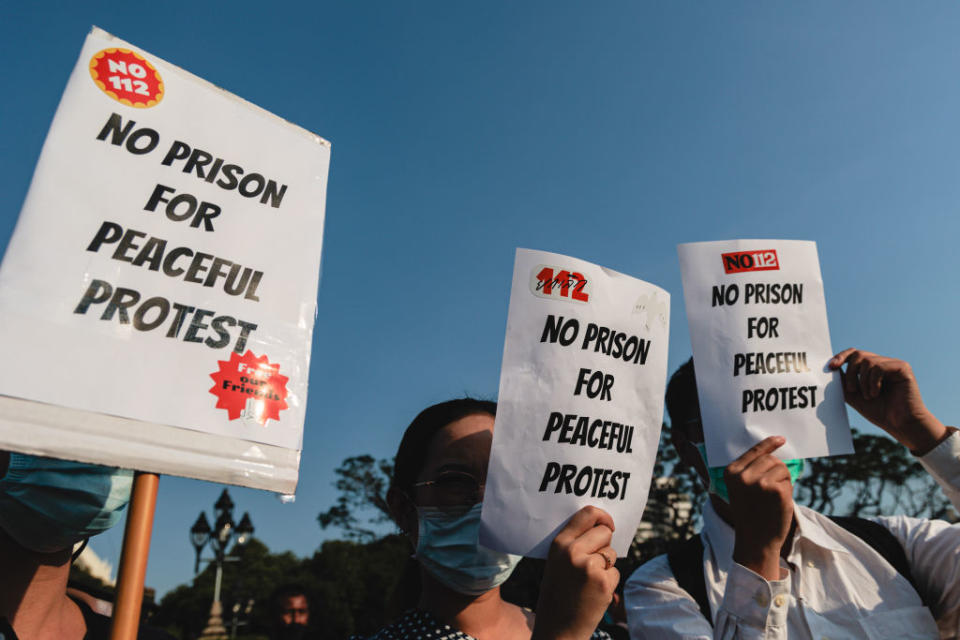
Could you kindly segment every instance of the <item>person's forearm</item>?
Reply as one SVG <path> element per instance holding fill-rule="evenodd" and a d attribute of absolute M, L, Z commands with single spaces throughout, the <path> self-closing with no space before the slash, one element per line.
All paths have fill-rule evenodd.
<path fill-rule="evenodd" d="M 920 462 L 927 471 L 936 481 L 955 509 L 960 511 L 960 438 L 955 427 L 947 427 L 947 434 L 943 441 L 922 456 L 917 456 Z"/>

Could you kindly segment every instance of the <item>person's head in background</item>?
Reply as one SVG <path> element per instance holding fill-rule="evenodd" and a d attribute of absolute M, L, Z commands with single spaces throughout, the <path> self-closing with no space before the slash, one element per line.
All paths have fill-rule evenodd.
<path fill-rule="evenodd" d="M 388 502 L 395 521 L 411 542 L 422 571 L 446 587 L 464 595 L 479 595 L 498 586 L 510 575 L 518 558 L 485 550 L 476 545 L 480 510 L 492 442 L 496 403 L 464 397 L 437 404 L 421 411 L 407 428 L 398 449 L 388 495 Z"/>
<path fill-rule="evenodd" d="M 693 360 L 691 357 L 671 375 L 667 386 L 665 402 L 670 421 L 670 439 L 682 462 L 695 470 L 703 482 L 705 487 L 709 485 L 709 477 L 706 465 L 696 447 L 704 442 L 704 434 L 701 419 Z"/>
<path fill-rule="evenodd" d="M 404 508 L 422 504 L 453 507 L 462 506 L 470 507 L 482 501 L 482 485 L 485 478 L 492 440 L 492 429 L 497 403 L 470 398 L 462 398 L 435 404 L 421 411 L 406 429 L 396 454 L 389 492 L 389 499 L 400 508 L 393 514 L 401 519 L 406 515 L 414 515 Z M 410 527 L 398 521 L 402 530 L 410 532 Z M 470 489 L 465 494 L 456 492 L 457 489 Z M 421 479 L 433 475 L 438 476 L 430 481 Z"/>
<path fill-rule="evenodd" d="M 310 622 L 310 614 L 309 601 L 306 589 L 300 585 L 294 584 L 285 584 L 277 588 L 271 596 L 273 640 L 299 640 L 305 636 Z"/>
<path fill-rule="evenodd" d="M 694 470 L 711 497 L 711 503 L 722 517 L 728 517 L 727 507 L 729 500 L 723 466 L 708 468 L 704 433 L 693 359 L 691 358 L 674 372 L 668 383 L 665 402 L 671 422 L 670 429 L 671 442 L 677 451 L 683 463 Z M 795 485 L 805 467 L 805 461 L 801 459 L 784 460 L 791 476 L 791 483 Z"/>

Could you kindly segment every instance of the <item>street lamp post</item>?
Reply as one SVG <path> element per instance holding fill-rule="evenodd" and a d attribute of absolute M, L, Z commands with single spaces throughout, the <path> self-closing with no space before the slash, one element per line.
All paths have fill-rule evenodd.
<path fill-rule="evenodd" d="M 237 631 L 239 627 L 249 625 L 251 612 L 255 603 L 254 599 L 249 598 L 244 606 L 240 601 L 235 602 L 232 608 L 233 613 L 231 626 L 230 639 L 235 640 L 237 636 Z M 240 620 L 241 612 L 244 618 Z"/>
<path fill-rule="evenodd" d="M 225 640 L 228 636 L 222 620 L 221 588 L 223 563 L 240 560 L 226 551 L 232 538 L 236 537 L 231 552 L 245 545 L 251 539 L 254 529 L 248 513 L 244 513 L 238 526 L 234 524 L 233 517 L 234 504 L 225 488 L 214 506 L 216 517 L 214 527 L 211 528 L 204 512 L 200 513 L 197 520 L 190 530 L 190 537 L 196 551 L 195 574 L 199 571 L 200 561 L 216 562 L 214 596 L 207 624 L 201 635 L 199 640 Z M 211 559 L 205 559 L 201 557 L 203 549 L 209 543 L 215 556 Z"/>

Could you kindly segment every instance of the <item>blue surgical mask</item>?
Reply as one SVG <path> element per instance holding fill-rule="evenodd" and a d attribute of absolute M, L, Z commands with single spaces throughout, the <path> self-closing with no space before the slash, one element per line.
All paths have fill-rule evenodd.
<path fill-rule="evenodd" d="M 0 480 L 0 527 L 21 546 L 34 551 L 48 553 L 71 547 L 79 541 L 107 530 L 120 520 L 122 510 L 128 502 L 132 483 L 132 471 L 64 460 L 11 453 L 7 473 Z"/>
<path fill-rule="evenodd" d="M 725 466 L 715 467 L 710 467 L 707 462 L 705 443 L 693 443 L 708 469 L 709 481 L 708 491 L 716 495 L 729 504 L 729 495 L 727 486 L 724 477 Z M 805 467 L 805 463 L 804 459 L 792 459 L 788 460 L 784 460 L 790 474 L 791 484 L 795 485 L 797 480 L 802 473 Z"/>
<path fill-rule="evenodd" d="M 480 595 L 502 584 L 510 575 L 522 557 L 483 548 L 478 543 L 481 507 L 479 503 L 468 509 L 418 506 L 418 541 L 415 557 L 430 574 L 443 584 L 456 592 L 473 596 Z"/>

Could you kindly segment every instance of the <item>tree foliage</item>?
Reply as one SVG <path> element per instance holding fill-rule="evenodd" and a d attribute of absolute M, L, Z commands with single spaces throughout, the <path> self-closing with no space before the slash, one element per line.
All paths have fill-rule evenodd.
<path fill-rule="evenodd" d="M 302 561 L 291 553 L 272 554 L 259 539 L 254 538 L 243 547 L 235 551 L 234 561 L 224 562 L 221 592 L 225 623 L 229 624 L 232 614 L 231 610 L 234 604 L 241 603 L 242 608 L 250 599 L 254 600 L 253 618 L 250 626 L 256 629 L 267 629 L 269 624 L 269 596 L 273 589 L 286 582 L 298 582 L 303 573 L 297 570 Z M 184 639 L 197 637 L 205 626 L 213 599 L 215 576 L 215 563 L 210 563 L 198 574 L 190 585 L 181 585 L 164 596 L 152 621 L 154 625 L 162 627 Z"/>
<path fill-rule="evenodd" d="M 322 529 L 333 527 L 338 528 L 347 539 L 360 542 L 369 542 L 377 538 L 377 532 L 370 527 L 390 521 L 390 514 L 386 499 L 386 495 L 393 469 L 393 462 L 385 459 L 377 460 L 367 454 L 346 458 L 335 471 L 337 479 L 333 486 L 340 492 L 335 505 L 318 515 L 318 521 Z"/>
<path fill-rule="evenodd" d="M 670 545 L 692 536 L 700 521 L 700 510 L 706 498 L 706 491 L 693 470 L 682 463 L 676 450 L 671 444 L 669 426 L 663 425 L 645 510 L 636 536 L 628 554 L 627 565 L 637 566 L 650 559 L 665 552 Z"/>
<path fill-rule="evenodd" d="M 949 502 L 935 481 L 915 458 L 901 445 L 888 437 L 862 433 L 853 428 L 854 455 L 807 459 L 808 470 L 798 482 L 795 494 L 795 501 L 829 515 L 844 515 L 867 516 L 901 514 L 916 517 L 956 520 L 956 516 Z"/>
<path fill-rule="evenodd" d="M 369 634 L 387 622 L 390 599 L 403 564 L 409 554 L 409 544 L 401 536 L 393 535 L 365 544 L 344 540 L 326 541 L 311 558 L 299 558 L 288 552 L 272 554 L 260 540 L 252 540 L 236 554 L 239 561 L 224 563 L 221 599 L 224 611 L 224 621 L 229 630 L 233 605 L 239 603 L 243 608 L 250 599 L 254 602 L 250 619 L 242 633 L 264 635 L 270 632 L 271 612 L 270 594 L 279 586 L 290 583 L 301 585 L 307 590 L 313 623 L 324 638 L 345 638 L 354 633 Z M 151 622 L 185 640 L 198 637 L 208 618 L 213 596 L 215 568 L 211 563 L 196 577 L 192 584 L 180 586 L 166 594 Z"/>

